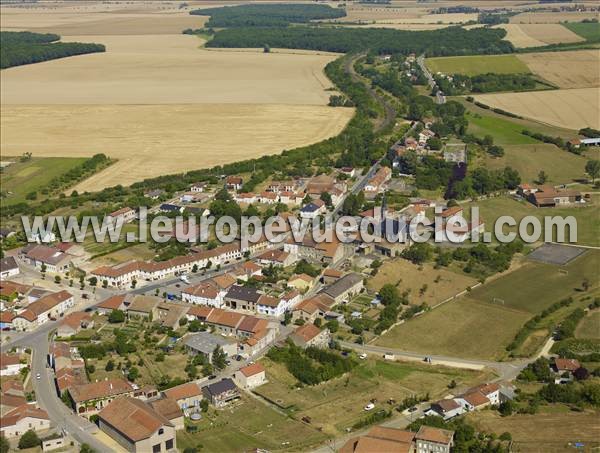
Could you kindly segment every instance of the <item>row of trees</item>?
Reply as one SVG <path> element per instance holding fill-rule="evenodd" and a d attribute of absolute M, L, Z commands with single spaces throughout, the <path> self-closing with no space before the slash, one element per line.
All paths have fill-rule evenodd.
<path fill-rule="evenodd" d="M 38 34 L 32 33 L 20 34 L 23 32 L 0 32 L 0 38 L 2 42 L 0 49 L 0 69 L 4 69 L 16 66 L 41 62 L 71 56 L 106 51 L 105 46 L 101 44 L 71 42 L 73 43 L 53 42 L 60 37 L 56 35 L 39 35 L 39 37 L 33 36 Z"/>
<path fill-rule="evenodd" d="M 503 91 L 525 91 L 534 89 L 536 85 L 536 80 L 529 74 L 506 74 L 488 73 L 486 74 L 481 74 L 470 77 L 465 75 L 457 74 L 452 74 L 452 80 L 439 75 L 434 76 L 438 87 L 447 95 L 458 95 L 470 92 L 481 93 Z"/>
<path fill-rule="evenodd" d="M 323 19 L 334 19 L 346 16 L 345 9 L 341 8 L 334 9 L 327 5 L 313 4 L 250 4 L 242 5 L 201 9 L 190 11 L 191 15 L 211 16 L 205 27 L 259 27 L 286 26 L 293 23 L 307 23 L 314 20 Z"/>
<path fill-rule="evenodd" d="M 295 27 L 245 27 L 225 29 L 217 32 L 212 40 L 206 44 L 210 47 L 235 48 L 241 47 L 260 48 L 266 43 L 273 47 L 329 51 L 345 53 L 369 49 L 378 54 L 395 54 L 424 53 L 428 56 L 437 56 L 514 53 L 514 45 L 503 39 L 507 33 L 503 29 L 478 28 L 467 30 L 460 27 L 450 27 L 437 30 L 415 31 L 369 28 L 323 27 L 293 26 Z"/>

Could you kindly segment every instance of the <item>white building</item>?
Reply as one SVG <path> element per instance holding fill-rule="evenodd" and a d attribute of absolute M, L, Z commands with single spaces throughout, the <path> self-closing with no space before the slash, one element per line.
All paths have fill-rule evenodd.
<path fill-rule="evenodd" d="M 37 431 L 44 431 L 50 429 L 50 420 L 47 413 L 43 410 L 29 404 L 25 404 L 14 409 L 3 415 L 1 419 L 2 423 L 0 427 L 0 432 L 7 438 L 12 438 L 20 436 L 29 430 Z"/>
<path fill-rule="evenodd" d="M 238 385 L 242 388 L 251 389 L 260 386 L 267 382 L 265 370 L 263 366 L 259 363 L 255 363 L 244 367 L 237 371 L 234 376 L 234 379 Z"/>
<path fill-rule="evenodd" d="M 8 279 L 20 273 L 19 267 L 15 258 L 11 256 L 0 259 L 0 281 Z"/>

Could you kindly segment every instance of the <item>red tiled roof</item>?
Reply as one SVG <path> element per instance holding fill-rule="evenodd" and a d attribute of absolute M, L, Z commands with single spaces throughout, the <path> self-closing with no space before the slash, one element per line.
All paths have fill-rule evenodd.
<path fill-rule="evenodd" d="M 163 391 L 165 396 L 174 400 L 178 400 L 192 397 L 197 396 L 203 394 L 200 388 L 195 382 L 189 382 Z"/>
<path fill-rule="evenodd" d="M 455 432 L 447 430 L 422 425 L 414 438 L 436 443 L 446 444 L 450 443 Z"/>
<path fill-rule="evenodd" d="M 139 400 L 129 397 L 122 397 L 114 400 L 109 404 L 98 414 L 100 419 L 117 430 L 127 438 L 133 442 L 137 442 L 150 437 L 155 433 L 163 426 L 173 426 L 169 420 L 160 414 L 149 405 Z"/>
<path fill-rule="evenodd" d="M 294 331 L 294 335 L 301 338 L 305 343 L 311 340 L 321 333 L 321 330 L 312 323 L 308 323 L 299 327 Z"/>
<path fill-rule="evenodd" d="M 99 308 L 114 310 L 118 309 L 122 305 L 126 298 L 126 294 L 122 294 L 120 295 L 115 295 L 108 298 L 99 303 L 97 306 Z"/>
<path fill-rule="evenodd" d="M 259 363 L 255 363 L 244 367 L 240 369 L 240 372 L 246 377 L 250 377 L 265 371 L 265 368 Z"/>

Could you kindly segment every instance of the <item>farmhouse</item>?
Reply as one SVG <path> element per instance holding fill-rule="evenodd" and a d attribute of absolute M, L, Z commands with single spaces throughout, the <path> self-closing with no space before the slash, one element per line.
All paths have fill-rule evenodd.
<path fill-rule="evenodd" d="M 310 180 L 307 185 L 306 192 L 309 196 L 314 199 L 319 199 L 322 193 L 326 192 L 330 192 L 336 184 L 336 180 L 332 177 L 327 175 L 318 175 Z"/>
<path fill-rule="evenodd" d="M 163 391 L 163 395 L 167 398 L 175 401 L 183 411 L 193 408 L 198 408 L 203 397 L 201 388 L 194 382 L 189 382 Z"/>
<path fill-rule="evenodd" d="M 304 292 L 308 290 L 312 285 L 314 281 L 313 277 L 306 274 L 295 274 L 288 280 L 287 285 L 300 291 Z"/>
<path fill-rule="evenodd" d="M 556 374 L 554 382 L 558 384 L 563 384 L 572 381 L 577 370 L 581 368 L 581 363 L 576 359 L 562 358 L 556 357 L 552 366 L 552 370 Z"/>
<path fill-rule="evenodd" d="M 50 318 L 57 318 L 63 315 L 68 309 L 74 305 L 74 297 L 67 290 L 62 291 L 45 295 L 34 302 L 28 305 L 26 309 L 16 314 L 12 321 L 14 327 L 18 330 L 23 331 L 27 331 L 31 330 L 39 325 L 46 323 Z"/>
<path fill-rule="evenodd" d="M 328 329 L 321 330 L 313 324 L 309 323 L 297 328 L 290 336 L 291 340 L 298 346 L 304 348 L 311 347 L 327 348 L 332 338 Z"/>
<path fill-rule="evenodd" d="M 204 281 L 197 285 L 187 287 L 181 294 L 182 300 L 189 303 L 217 307 L 222 307 L 224 304 L 223 299 L 226 293 L 227 292 L 221 290 L 214 284 L 209 281 Z"/>
<path fill-rule="evenodd" d="M 551 186 L 545 185 L 544 186 L 540 186 L 530 192 L 527 196 L 527 200 L 538 207 L 553 207 L 566 204 L 577 203 L 582 201 L 582 197 L 581 192 L 574 190 L 558 190 Z"/>
<path fill-rule="evenodd" d="M 204 387 L 203 391 L 205 396 L 211 404 L 218 408 L 222 408 L 233 401 L 240 398 L 239 390 L 231 379 L 227 378 Z"/>
<path fill-rule="evenodd" d="M 236 176 L 228 176 L 226 179 L 225 186 L 227 190 L 233 191 L 237 191 L 241 189 L 243 185 L 243 181 L 242 177 Z"/>
<path fill-rule="evenodd" d="M 329 286 L 319 292 L 325 294 L 334 299 L 336 304 L 343 301 L 347 301 L 352 297 L 360 293 L 364 289 L 363 278 L 361 275 L 354 273 L 350 273 L 339 279 Z"/>
<path fill-rule="evenodd" d="M 364 188 L 365 195 L 373 195 L 378 193 L 382 190 L 383 186 L 391 177 L 392 173 L 390 167 L 380 167 L 376 174 L 368 181 Z"/>
<path fill-rule="evenodd" d="M 133 396 L 134 390 L 130 383 L 122 379 L 108 379 L 110 380 L 101 381 L 74 386 L 67 389 L 71 398 L 75 412 L 80 415 L 89 416 L 94 414 L 101 410 L 116 398 L 124 396 Z"/>
<path fill-rule="evenodd" d="M 229 289 L 224 298 L 225 303 L 227 307 L 236 310 L 256 311 L 258 301 L 262 294 L 257 289 L 250 287 L 246 287 L 237 285 L 233 285 Z"/>
<path fill-rule="evenodd" d="M 132 316 L 136 317 L 156 319 L 158 315 L 158 305 L 163 301 L 159 297 L 142 295 L 136 295 L 133 299 L 130 305 L 126 309 L 128 316 Z"/>
<path fill-rule="evenodd" d="M 98 313 L 106 315 L 110 314 L 114 310 L 124 310 L 124 303 L 126 298 L 126 294 L 122 294 L 120 295 L 115 295 L 108 298 L 99 303 L 96 307 Z"/>
<path fill-rule="evenodd" d="M 289 253 L 282 250 L 275 249 L 277 250 L 270 250 L 266 251 L 260 255 L 256 258 L 259 264 L 264 265 L 271 265 L 275 266 L 286 267 L 290 265 L 294 262 L 294 257 Z"/>
<path fill-rule="evenodd" d="M 120 222 L 124 223 L 128 223 L 136 219 L 136 211 L 129 207 L 125 207 L 113 212 L 112 212 L 106 216 L 107 220 L 112 223 Z"/>
<path fill-rule="evenodd" d="M 452 431 L 435 428 L 422 425 L 415 436 L 416 448 L 416 452 L 421 453 L 435 452 L 438 453 L 450 453 L 451 449 L 454 444 L 454 432 Z"/>
<path fill-rule="evenodd" d="M 582 146 L 600 146 L 600 137 L 595 137 L 597 138 L 571 139 L 568 143 L 574 148 L 579 148 Z"/>
<path fill-rule="evenodd" d="M 20 253 L 23 260 L 29 264 L 39 269 L 42 269 L 44 265 L 46 271 L 52 273 L 63 273 L 68 271 L 74 257 L 71 255 L 67 254 L 55 247 L 36 244 L 32 244 L 23 248 Z"/>
<path fill-rule="evenodd" d="M 176 430 L 184 429 L 185 426 L 184 421 L 184 414 L 177 402 L 172 399 L 168 398 L 162 398 L 162 399 L 150 401 L 149 404 L 156 412 L 164 417 L 171 422 Z"/>
<path fill-rule="evenodd" d="M 428 415 L 436 415 L 440 416 L 446 420 L 450 419 L 465 412 L 464 408 L 459 402 L 454 399 L 444 399 L 436 402 L 432 404 L 430 408 L 426 413 Z"/>
<path fill-rule="evenodd" d="M 293 321 L 300 319 L 308 323 L 312 323 L 318 316 L 322 317 L 336 304 L 335 300 L 328 295 L 323 293 L 320 293 L 313 297 L 302 301 L 293 309 L 292 316 Z"/>
<path fill-rule="evenodd" d="M 176 448 L 175 428 L 173 424 L 149 405 L 139 400 L 129 397 L 122 397 L 110 403 L 98 414 L 99 422 L 99 428 L 107 434 L 127 451 L 137 453 L 169 451 Z"/>
<path fill-rule="evenodd" d="M 367 434 L 349 439 L 342 447 L 338 453 L 384 452 L 410 453 L 415 452 L 414 447 L 414 443 L 415 433 L 394 428 L 390 428 L 379 426 L 375 426 L 369 430 Z M 416 453 L 429 453 L 429 451 L 419 451 Z"/>
<path fill-rule="evenodd" d="M 235 373 L 234 379 L 238 383 L 241 388 L 251 389 L 260 386 L 267 382 L 264 367 L 259 363 L 255 363 L 250 365 L 243 367 Z"/>
<path fill-rule="evenodd" d="M 0 281 L 3 281 L 20 273 L 20 270 L 15 257 L 10 256 L 0 259 Z"/>
<path fill-rule="evenodd" d="M 325 212 L 326 210 L 325 204 L 323 200 L 317 199 L 309 203 L 300 209 L 300 214 L 301 218 L 311 220 L 317 217 Z"/>
<path fill-rule="evenodd" d="M 93 327 L 94 323 L 91 316 L 87 313 L 83 312 L 75 312 L 66 316 L 62 321 L 57 330 L 58 336 L 63 337 L 68 337 L 76 334 L 81 331 L 79 330 Z"/>
<path fill-rule="evenodd" d="M 190 355 L 196 355 L 200 354 L 206 358 L 208 362 L 212 362 L 213 353 L 217 347 L 220 347 L 227 356 L 234 356 L 237 352 L 237 342 L 206 332 L 199 332 L 194 334 L 189 335 L 184 338 L 184 344 L 187 351 Z"/>
<path fill-rule="evenodd" d="M 32 430 L 37 432 L 50 429 L 50 420 L 46 411 L 28 404 L 24 404 L 10 411 L 0 418 L 0 432 L 7 438 L 19 437 L 27 431 Z"/>

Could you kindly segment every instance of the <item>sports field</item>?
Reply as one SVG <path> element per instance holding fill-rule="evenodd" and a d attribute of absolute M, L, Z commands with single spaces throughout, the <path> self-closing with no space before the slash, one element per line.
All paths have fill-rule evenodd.
<path fill-rule="evenodd" d="M 376 410 L 394 408 L 386 402 L 393 397 L 398 403 L 404 398 L 411 395 L 422 395 L 429 392 L 431 399 L 436 399 L 446 393 L 448 383 L 454 379 L 460 387 L 466 387 L 485 380 L 486 372 L 469 371 L 443 367 L 435 367 L 414 363 L 387 362 L 371 358 L 360 362 L 359 366 L 343 376 L 315 386 L 295 387 L 297 381 L 287 370 L 284 365 L 265 359 L 261 361 L 265 365 L 268 383 L 254 390 L 286 410 L 295 419 L 310 417 L 312 427 L 323 430 L 327 435 L 339 435 L 366 415 L 363 407 L 373 398 L 377 399 Z"/>
<path fill-rule="evenodd" d="M 53 178 L 59 177 L 78 165 L 82 164 L 87 159 L 83 158 L 45 158 L 35 157 L 25 162 L 20 162 L 18 157 L 8 157 L 3 154 L 2 160 L 13 163 L 4 168 L 0 176 L 0 184 L 3 195 L 2 199 L 2 205 L 14 204 L 24 201 L 27 194 L 34 192 L 38 192 L 38 197 L 42 197 L 41 192 Z"/>
<path fill-rule="evenodd" d="M 82 56 L 8 69 L 1 73 L 2 108 L 1 143 L 3 154 L 20 154 L 29 150 L 37 156 L 88 156 L 101 152 L 120 160 L 117 164 L 85 181 L 77 190 L 94 190 L 117 184 L 127 185 L 145 178 L 243 160 L 316 142 L 339 133 L 353 114 L 353 109 L 327 107 L 331 84 L 322 71 L 325 64 L 335 58 L 331 55 L 242 52 L 215 52 L 199 49 L 200 39 L 187 35 L 145 35 L 141 36 L 86 36 L 87 41 L 106 43 L 107 53 Z M 67 38 L 77 42 L 77 36 Z"/>
<path fill-rule="evenodd" d="M 377 291 L 385 284 L 397 285 L 399 292 L 410 291 L 408 298 L 411 304 L 420 304 L 424 302 L 431 306 L 435 305 L 463 291 L 468 287 L 478 283 L 475 279 L 465 275 L 456 273 L 443 268 L 436 269 L 430 264 L 425 264 L 421 268 L 404 259 L 399 258 L 384 263 L 379 269 L 376 276 L 368 280 L 367 286 L 369 290 Z M 424 285 L 428 285 L 426 290 L 422 295 L 420 291 Z"/>
<path fill-rule="evenodd" d="M 500 109 L 528 118 L 559 127 L 578 129 L 586 127 L 600 129 L 599 88 L 581 88 L 528 92 L 475 95 L 475 99 L 489 106 Z"/>
<path fill-rule="evenodd" d="M 575 336 L 576 338 L 591 339 L 600 339 L 600 312 L 598 309 L 587 314 L 585 318 L 581 320 L 579 325 L 577 327 Z"/>
<path fill-rule="evenodd" d="M 548 175 L 548 184 L 561 184 L 573 182 L 585 178 L 585 165 L 587 161 L 585 157 L 566 152 L 552 144 L 536 143 L 535 144 L 513 145 L 502 144 L 505 152 L 504 156 L 499 158 L 493 158 L 487 153 L 483 153 L 483 166 L 490 169 L 502 169 L 508 166 L 518 171 L 523 181 L 535 181 L 541 169 Z"/>
<path fill-rule="evenodd" d="M 516 24 L 510 23 L 497 26 L 507 31 L 505 39 L 509 41 L 517 48 L 538 47 L 550 44 L 567 43 L 579 42 L 584 40 L 582 37 L 574 33 L 560 24 Z"/>
<path fill-rule="evenodd" d="M 432 72 L 457 73 L 470 76 L 479 74 L 490 73 L 508 74 L 509 73 L 530 73 L 529 68 L 520 60 L 514 55 L 485 55 L 483 56 L 438 57 L 426 59 L 426 65 Z"/>
<path fill-rule="evenodd" d="M 596 50 L 579 50 L 577 51 L 549 52 L 531 53 L 518 54 L 518 58 L 524 62 L 536 75 L 561 88 L 577 88 L 596 87 L 600 86 L 600 51 Z"/>

